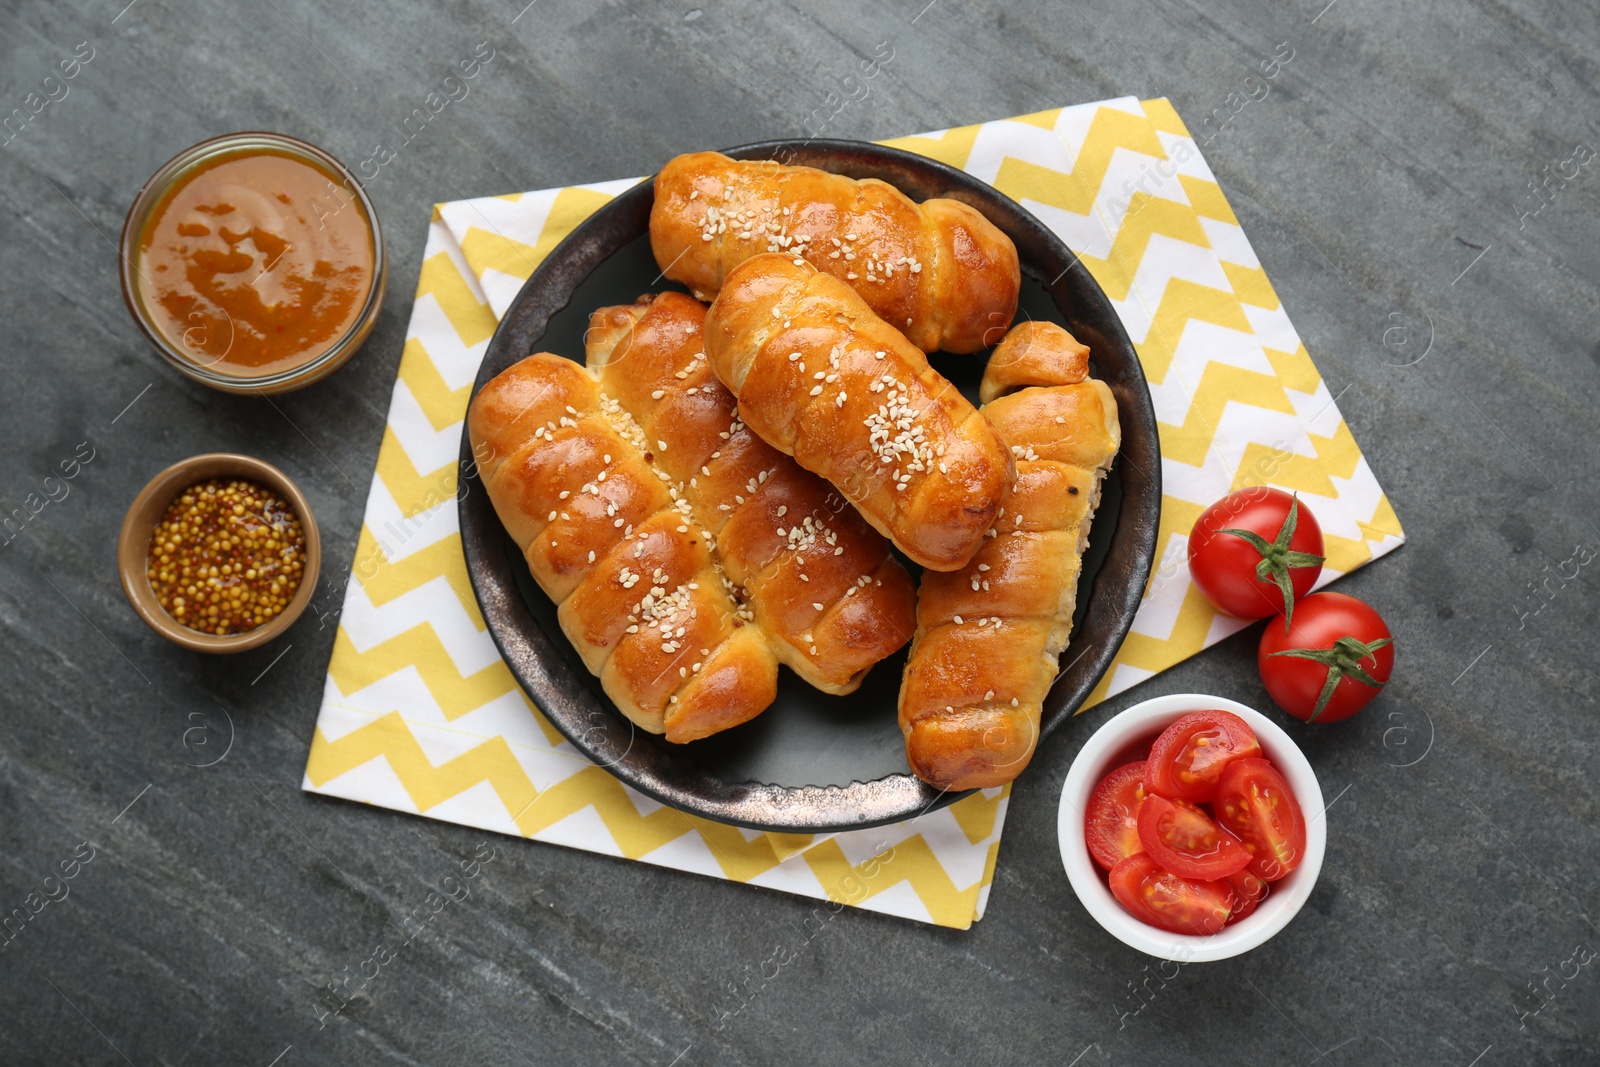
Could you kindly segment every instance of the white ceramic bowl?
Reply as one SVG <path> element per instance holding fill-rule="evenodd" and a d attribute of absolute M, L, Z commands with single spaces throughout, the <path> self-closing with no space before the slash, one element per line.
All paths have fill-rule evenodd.
<path fill-rule="evenodd" d="M 1202 694 L 1179 694 L 1149 699 L 1116 715 L 1093 734 L 1076 757 L 1065 780 L 1058 815 L 1058 836 L 1065 870 L 1075 893 L 1094 919 L 1121 942 L 1150 955 L 1183 963 L 1214 961 L 1239 955 L 1269 940 L 1294 918 L 1313 890 L 1327 849 L 1324 798 L 1310 763 L 1285 732 L 1265 716 L 1238 702 Z M 1125 749 L 1142 739 L 1152 742 L 1162 729 L 1186 713 L 1211 709 L 1227 710 L 1245 720 L 1255 733 L 1265 755 L 1288 782 L 1305 816 L 1307 827 L 1306 855 L 1291 874 L 1270 885 L 1269 893 L 1250 916 L 1209 937 L 1166 932 L 1136 919 L 1113 896 L 1103 874 L 1091 857 L 1085 839 L 1084 810 L 1096 785 L 1115 767 L 1141 756 L 1120 757 Z"/>

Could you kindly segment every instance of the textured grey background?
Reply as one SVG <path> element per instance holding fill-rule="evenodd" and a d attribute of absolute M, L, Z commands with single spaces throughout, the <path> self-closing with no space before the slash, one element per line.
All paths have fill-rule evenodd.
<path fill-rule="evenodd" d="M 1600 1062 L 1600 965 L 1572 972 L 1575 946 L 1600 947 L 1596 571 L 1551 578 L 1579 544 L 1596 550 L 1600 160 L 1585 167 L 1534 217 L 1529 181 L 1599 138 L 1594 9 L 1583 0 L 1291 0 L 1017 3 L 580 4 L 566 0 L 318 5 L 290 0 L 73 0 L 0 5 L 0 113 L 10 112 L 82 40 L 96 50 L 63 97 L 0 150 L 0 507 L 13 508 L 86 439 L 96 458 L 0 555 L 0 911 L 17 907 L 82 840 L 96 856 L 0 955 L 0 1060 L 9 1063 L 261 1064 L 634 1062 L 642 1064 L 907 1062 L 1497 1064 Z M 1367 713 L 1341 726 L 1297 731 L 1331 798 L 1328 857 L 1316 894 L 1291 928 L 1257 952 L 1130 991 L 1152 972 L 1091 922 L 1066 885 L 1054 840 L 1055 801 L 1069 760 L 1093 727 L 1138 698 L 1204 690 L 1267 706 L 1253 670 L 1255 629 L 1089 714 L 1055 738 L 1016 790 L 987 918 L 963 934 L 847 911 L 720 1030 L 728 987 L 789 941 L 812 904 L 774 893 L 502 838 L 465 904 L 447 907 L 340 1016 L 318 1024 L 318 986 L 362 959 L 486 834 L 301 794 L 299 785 L 333 635 L 309 617 L 275 645 L 226 661 L 185 654 L 147 632 L 121 599 L 112 542 L 129 497 L 161 465 L 195 452 L 231 447 L 279 462 L 310 496 L 324 531 L 330 597 L 352 557 L 433 201 L 645 173 L 677 151 L 792 135 L 881 41 L 896 58 L 826 132 L 875 139 L 1118 95 L 1169 96 L 1194 130 L 1284 41 L 1296 57 L 1205 149 L 1209 160 L 1408 531 L 1410 545 L 1342 584 L 1382 608 L 1398 636 L 1399 677 Z M 272 404 L 208 392 L 163 367 L 126 317 L 110 240 L 142 179 L 185 144 L 231 129 L 282 129 L 359 161 L 481 40 L 498 50 L 488 70 L 371 182 L 394 259 L 387 310 L 366 351 L 330 381 Z M 198 770 L 183 731 L 225 708 L 238 729 L 226 760 Z"/>

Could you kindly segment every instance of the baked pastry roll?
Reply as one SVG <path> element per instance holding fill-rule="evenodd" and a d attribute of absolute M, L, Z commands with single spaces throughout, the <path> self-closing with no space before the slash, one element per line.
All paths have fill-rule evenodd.
<path fill-rule="evenodd" d="M 923 574 L 919 591 L 917 632 L 902 680 L 898 712 L 910 767 L 922 780 L 948 790 L 994 787 L 1014 779 L 1028 764 L 1038 740 L 1042 703 L 1057 674 L 1059 656 L 1070 636 L 1082 557 L 1103 479 L 1121 443 L 1115 400 L 1106 384 L 1088 376 L 1088 350 L 1057 325 L 1030 321 L 1013 329 L 992 354 L 982 385 L 983 412 L 1008 444 L 1017 462 L 1017 477 L 979 551 L 961 571 Z"/>
<path fill-rule="evenodd" d="M 915 589 L 887 544 L 831 486 L 761 440 L 738 417 L 734 396 L 716 379 L 704 354 L 705 305 L 682 293 L 670 292 L 594 312 L 586 336 L 586 357 L 606 397 L 615 401 L 641 428 L 656 470 L 665 473 L 715 546 L 716 558 L 779 658 L 808 683 L 833 695 L 854 692 L 869 668 L 907 643 L 914 627 Z"/>
<path fill-rule="evenodd" d="M 965 566 L 992 525 L 1015 470 L 1010 454 L 993 428 L 900 332 L 876 315 L 849 285 L 787 255 L 765 254 L 746 260 L 729 275 L 705 322 L 705 351 L 717 376 L 737 398 L 740 417 L 761 439 L 835 485 L 872 525 L 922 567 L 948 571 Z"/>
<path fill-rule="evenodd" d="M 677 743 L 695 740 L 747 721 L 769 706 L 776 696 L 777 662 L 764 634 L 754 626 L 715 564 L 708 534 L 694 521 L 688 501 L 675 499 L 667 480 L 657 470 L 641 430 L 580 365 L 551 353 L 539 353 L 524 359 L 487 383 L 470 405 L 468 428 L 484 485 L 502 523 L 523 552 L 533 577 L 557 605 L 561 628 L 618 708 L 639 727 Z"/>
<path fill-rule="evenodd" d="M 715 298 L 734 269 L 750 257 L 771 251 L 803 259 L 853 287 L 878 316 L 895 325 L 922 351 L 974 352 L 1000 340 L 1015 314 L 1020 286 L 1019 258 L 1011 240 L 971 206 L 949 199 L 930 199 L 918 205 L 890 184 L 874 179 L 857 180 L 812 168 L 761 161 L 736 161 L 712 151 L 674 157 L 656 177 L 650 231 L 653 253 L 667 277 L 683 283 L 704 300 Z"/>

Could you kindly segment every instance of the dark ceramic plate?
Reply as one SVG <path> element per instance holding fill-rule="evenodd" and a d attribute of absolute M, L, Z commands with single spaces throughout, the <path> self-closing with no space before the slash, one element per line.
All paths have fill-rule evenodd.
<path fill-rule="evenodd" d="M 637 729 L 614 708 L 563 635 L 552 604 L 535 583 L 482 492 L 466 494 L 459 506 L 461 534 L 471 580 L 489 630 L 516 678 L 549 719 L 581 752 L 631 786 L 663 803 L 716 821 L 779 831 L 823 833 L 900 821 L 960 799 L 926 785 L 908 772 L 895 704 L 905 653 L 879 664 L 856 693 L 841 698 L 821 694 L 783 670 L 776 704 L 755 720 L 711 738 L 679 747 Z M 771 159 L 888 181 L 916 200 L 948 196 L 976 207 L 1016 242 L 1024 273 L 1021 315 L 1060 322 L 1091 349 L 1094 374 L 1110 385 L 1119 405 L 1123 441 L 1093 526 L 1079 591 L 1079 611 L 1060 675 L 1045 702 L 1042 731 L 1045 736 L 1070 718 L 1100 679 L 1128 632 L 1152 563 L 1159 519 L 1160 467 L 1157 428 L 1150 395 L 1132 345 L 1107 298 L 1069 249 L 1040 221 L 990 186 L 960 171 L 906 152 L 860 141 L 763 142 L 728 151 L 735 158 Z M 547 350 L 581 360 L 586 319 L 593 310 L 667 288 L 650 253 L 647 230 L 654 186 L 644 181 L 599 210 L 553 251 L 524 286 L 493 336 L 473 390 L 533 351 Z M 984 357 L 939 355 L 932 363 L 975 402 Z M 1052 758 L 1043 738 L 1035 763 Z M 463 433 L 462 461 L 469 464 L 472 450 Z"/>

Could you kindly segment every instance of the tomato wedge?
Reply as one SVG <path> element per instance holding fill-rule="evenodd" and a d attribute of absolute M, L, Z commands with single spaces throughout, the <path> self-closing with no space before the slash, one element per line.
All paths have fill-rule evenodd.
<path fill-rule="evenodd" d="M 1125 858 L 1145 850 L 1140 840 L 1137 820 L 1138 812 L 1146 796 L 1143 780 L 1146 768 L 1145 761 L 1136 761 L 1114 770 L 1103 779 L 1092 794 L 1085 813 L 1085 838 L 1092 857 L 1108 872 Z"/>
<path fill-rule="evenodd" d="M 1150 925 L 1173 933 L 1204 936 L 1217 933 L 1227 922 L 1233 905 L 1231 885 L 1225 881 L 1206 881 L 1185 879 L 1164 869 L 1146 854 L 1140 853 L 1123 860 L 1110 872 L 1109 881 L 1114 897 L 1136 918 Z"/>
<path fill-rule="evenodd" d="M 1306 823 L 1301 809 L 1283 776 L 1265 759 L 1247 758 L 1234 761 L 1226 767 L 1219 782 L 1214 807 L 1217 821 L 1236 836 L 1252 857 L 1249 868 L 1268 882 L 1281 879 L 1296 868 L 1304 856 L 1306 845 Z"/>
<path fill-rule="evenodd" d="M 1200 803 L 1210 801 L 1215 796 L 1217 783 L 1225 767 L 1234 759 L 1260 757 L 1261 749 L 1253 732 L 1242 718 L 1219 709 L 1189 713 L 1172 723 L 1156 740 L 1147 759 L 1146 789 L 1150 792 L 1171 799 Z"/>
<path fill-rule="evenodd" d="M 1234 894 L 1234 908 L 1228 919 L 1229 925 L 1238 922 L 1250 915 L 1270 891 L 1269 883 L 1247 867 L 1229 877 L 1229 882 Z"/>
<path fill-rule="evenodd" d="M 1223 830 L 1202 810 L 1190 803 L 1152 795 L 1145 799 L 1137 816 L 1138 835 L 1146 853 L 1163 868 L 1184 878 L 1203 880 L 1225 879 L 1248 866 L 1253 856 L 1234 837 Z"/>

